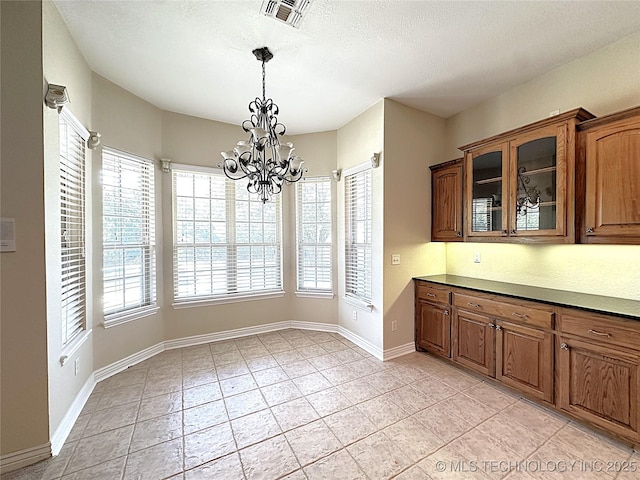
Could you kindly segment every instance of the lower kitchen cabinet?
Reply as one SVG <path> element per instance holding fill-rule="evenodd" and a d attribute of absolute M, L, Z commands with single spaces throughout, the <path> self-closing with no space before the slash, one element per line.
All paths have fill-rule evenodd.
<path fill-rule="evenodd" d="M 450 307 L 446 306 L 438 305 L 427 302 L 419 298 L 416 302 L 416 343 L 418 347 L 425 349 L 430 352 L 445 357 L 450 358 L 451 354 L 450 342 L 451 336 L 451 326 Z"/>
<path fill-rule="evenodd" d="M 496 326 L 496 378 L 505 384 L 517 389 L 546 402 L 553 402 L 553 333 L 506 322 L 498 322 Z"/>
<path fill-rule="evenodd" d="M 621 436 L 640 442 L 638 427 L 638 404 L 640 400 L 638 386 L 640 382 L 640 353 L 616 349 L 560 335 L 558 341 L 560 346 L 558 357 L 558 407 L 576 417 L 583 419 Z"/>
<path fill-rule="evenodd" d="M 520 295 L 516 298 L 491 291 L 478 290 L 478 280 L 469 281 L 470 287 L 466 288 L 416 279 L 416 347 L 450 359 L 460 366 L 496 380 L 547 406 L 640 447 L 640 303 L 620 299 L 624 313 L 613 315 L 604 310 L 597 313 L 588 307 L 577 308 L 536 300 Z M 615 299 L 589 296 L 584 302 L 593 306 L 593 300 L 610 302 Z"/>
<path fill-rule="evenodd" d="M 454 361 L 471 369 L 488 376 L 495 376 L 495 325 L 490 317 L 480 314 L 468 312 L 461 310 L 455 310 L 452 325 L 453 348 L 452 357 Z"/>

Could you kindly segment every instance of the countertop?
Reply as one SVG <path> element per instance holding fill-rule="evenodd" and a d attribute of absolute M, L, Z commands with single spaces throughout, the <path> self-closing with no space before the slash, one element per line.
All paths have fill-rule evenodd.
<path fill-rule="evenodd" d="M 640 321 L 640 301 L 604 296 L 594 295 L 575 292 L 500 282 L 475 278 L 443 274 L 419 277 L 414 277 L 414 280 L 419 280 L 489 293 L 493 293 L 525 300 L 532 300 L 563 307 L 570 307 L 583 309 L 598 313 L 608 314 L 632 319 Z"/>

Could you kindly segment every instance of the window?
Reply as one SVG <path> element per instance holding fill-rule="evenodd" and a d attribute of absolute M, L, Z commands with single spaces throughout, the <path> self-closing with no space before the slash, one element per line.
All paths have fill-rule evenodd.
<path fill-rule="evenodd" d="M 174 167 L 173 172 L 174 243 L 174 298 L 177 303 L 184 302 L 282 292 L 281 217 L 280 197 L 276 195 L 273 201 L 264 204 L 254 195 L 250 195 L 246 189 L 246 183 L 229 180 L 221 174 L 204 171 L 184 170 Z"/>
<path fill-rule="evenodd" d="M 86 273 L 85 250 L 85 144 L 89 132 L 65 109 L 59 114 L 59 138 L 60 156 L 59 160 L 60 176 L 61 246 L 61 301 L 62 345 L 66 346 L 86 329 Z"/>
<path fill-rule="evenodd" d="M 331 180 L 326 177 L 304 179 L 296 184 L 297 275 L 297 288 L 299 292 L 320 293 L 332 292 L 332 235 Z"/>
<path fill-rule="evenodd" d="M 345 231 L 345 296 L 360 300 L 368 304 L 371 302 L 371 278 L 372 274 L 371 259 L 371 170 L 367 169 L 345 176 L 345 216 L 346 220 Z"/>
<path fill-rule="evenodd" d="M 493 207 L 493 198 L 472 198 L 472 231 L 477 232 L 488 232 L 493 230 L 493 213 L 495 210 Z M 499 209 L 497 214 L 500 214 Z"/>
<path fill-rule="evenodd" d="M 156 304 L 155 267 L 156 260 L 155 237 L 154 166 L 152 161 L 104 147 L 102 158 L 103 218 L 103 283 L 105 323 L 128 316 L 142 314 Z"/>

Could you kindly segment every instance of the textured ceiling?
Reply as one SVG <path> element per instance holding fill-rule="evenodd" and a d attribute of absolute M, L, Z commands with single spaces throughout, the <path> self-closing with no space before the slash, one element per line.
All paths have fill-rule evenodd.
<path fill-rule="evenodd" d="M 261 14 L 262 0 L 226 1 L 157 0 L 153 1 L 54 0 L 92 70 L 162 109 L 237 124 L 248 117 L 247 103 L 261 93 L 261 69 L 251 50 L 267 45 L 275 55 L 267 65 L 267 93 L 280 107 L 280 119 L 291 133 L 306 133 L 337 129 L 385 96 L 445 118 L 506 90 L 640 30 L 640 1 L 506 1 L 445 2 L 431 1 L 340 1 L 314 0 L 298 30 Z"/>

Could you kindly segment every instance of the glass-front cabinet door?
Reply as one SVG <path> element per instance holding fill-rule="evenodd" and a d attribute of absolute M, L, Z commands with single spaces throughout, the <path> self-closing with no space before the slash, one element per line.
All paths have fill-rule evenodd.
<path fill-rule="evenodd" d="M 510 142 L 509 201 L 510 206 L 509 217 L 509 236 L 565 236 L 566 163 L 565 125 L 550 127 L 517 137 Z"/>
<path fill-rule="evenodd" d="M 474 237 L 501 237 L 507 235 L 508 207 L 508 156 L 509 152 L 507 143 L 501 143 L 487 146 L 467 153 L 465 169 L 466 175 L 466 203 L 465 207 L 467 236 Z"/>

